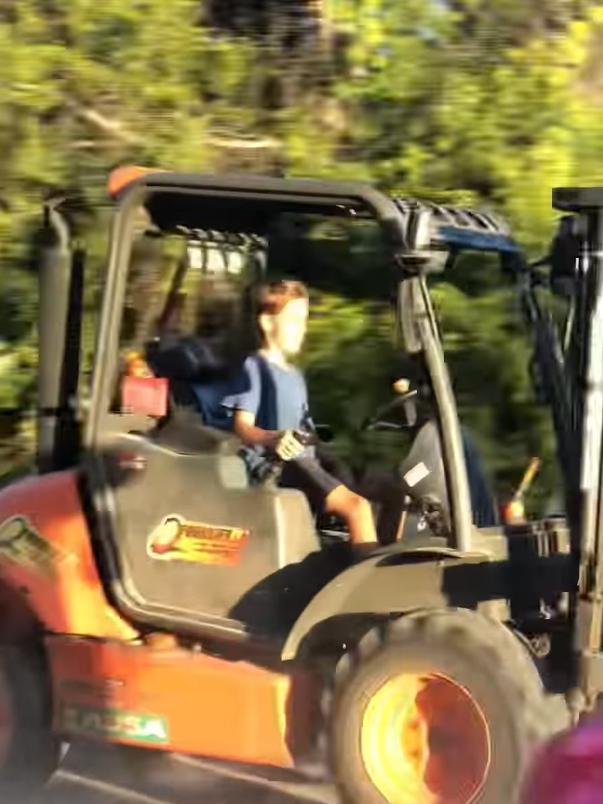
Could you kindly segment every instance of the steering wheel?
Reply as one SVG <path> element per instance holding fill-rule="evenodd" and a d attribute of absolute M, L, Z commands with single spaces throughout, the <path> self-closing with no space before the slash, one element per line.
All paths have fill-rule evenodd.
<path fill-rule="evenodd" d="M 363 430 L 375 431 L 386 430 L 399 430 L 414 426 L 417 419 L 416 402 L 418 397 L 418 393 L 417 389 L 411 389 L 399 395 L 388 403 L 377 410 L 375 414 L 364 421 L 362 427 Z M 397 422 L 388 420 L 392 415 L 403 411 L 406 421 L 401 421 Z"/>

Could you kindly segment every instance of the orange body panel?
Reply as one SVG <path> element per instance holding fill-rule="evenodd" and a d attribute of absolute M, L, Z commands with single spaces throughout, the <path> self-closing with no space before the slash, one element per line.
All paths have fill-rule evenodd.
<path fill-rule="evenodd" d="M 134 639 L 138 633 L 108 604 L 94 561 L 87 524 L 81 506 L 75 472 L 68 471 L 27 478 L 11 485 L 0 492 L 0 577 L 4 583 L 18 592 L 46 631 L 120 639 Z"/>
<path fill-rule="evenodd" d="M 47 632 L 45 639 L 52 678 L 55 731 L 68 735 L 80 735 L 111 742 L 141 745 L 166 750 L 292 768 L 295 758 L 307 750 L 316 710 L 318 687 L 312 676 L 305 672 L 280 673 L 244 662 L 231 661 L 176 647 L 165 649 L 141 642 L 139 634 L 108 603 L 94 562 L 86 520 L 82 512 L 75 473 L 69 471 L 24 479 L 0 492 L 0 581 L 23 599 Z"/>
<path fill-rule="evenodd" d="M 292 768 L 295 755 L 300 755 L 307 748 L 317 700 L 317 685 L 309 674 L 297 671 L 288 676 L 244 662 L 229 661 L 180 648 L 154 649 L 147 645 L 55 637 L 48 637 L 47 644 L 53 680 L 55 707 L 55 729 L 66 736 L 77 734 L 119 743 L 146 745 L 159 749 Z"/>

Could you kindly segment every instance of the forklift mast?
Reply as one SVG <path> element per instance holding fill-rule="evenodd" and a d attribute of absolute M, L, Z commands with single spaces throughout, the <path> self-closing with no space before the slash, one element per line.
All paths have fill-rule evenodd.
<path fill-rule="evenodd" d="M 603 379 L 603 188 L 561 188 L 553 191 L 553 207 L 567 214 L 561 220 L 549 255 L 525 273 L 522 297 L 534 340 L 533 368 L 537 387 L 552 411 L 559 462 L 563 473 L 567 512 L 572 536 L 572 547 L 577 567 L 577 593 L 574 609 L 574 648 L 578 658 L 578 685 L 590 704 L 603 690 L 603 525 Z M 553 293 L 567 299 L 565 330 L 562 334 L 551 316 L 539 304 L 536 289 L 545 283 Z M 536 270 L 544 264 L 551 266 L 548 282 Z"/>

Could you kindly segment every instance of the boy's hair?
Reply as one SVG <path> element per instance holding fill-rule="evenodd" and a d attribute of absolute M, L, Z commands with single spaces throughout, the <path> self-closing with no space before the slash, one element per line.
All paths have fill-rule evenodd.
<path fill-rule="evenodd" d="M 279 314 L 290 301 L 294 300 L 303 299 L 308 300 L 309 296 L 308 291 L 304 284 L 300 281 L 283 279 L 268 283 L 264 283 L 258 286 L 255 298 L 255 312 L 257 317 L 262 314 L 275 315 Z"/>

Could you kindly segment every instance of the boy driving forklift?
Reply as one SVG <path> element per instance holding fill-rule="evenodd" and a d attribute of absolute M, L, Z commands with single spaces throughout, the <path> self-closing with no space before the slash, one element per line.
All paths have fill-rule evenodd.
<path fill-rule="evenodd" d="M 352 543 L 376 543 L 377 538 L 371 505 L 367 500 L 351 490 L 323 467 L 317 458 L 315 447 L 304 442 L 304 433 L 311 435 L 313 424 L 309 409 L 306 385 L 302 373 L 288 361 L 300 352 L 306 332 L 310 297 L 303 284 L 297 281 L 280 280 L 256 288 L 256 304 L 255 315 L 262 347 L 245 361 L 236 391 L 226 396 L 221 404 L 233 412 L 233 430 L 249 448 L 245 453 L 250 473 L 261 472 L 266 450 L 275 452 L 284 463 L 279 482 L 283 488 L 298 488 L 305 493 L 315 514 L 326 513 L 340 516 L 347 525 Z"/>
<path fill-rule="evenodd" d="M 38 471 L 0 491 L 0 793 L 3 797 L 43 781 L 57 765 L 59 741 L 82 738 L 300 770 L 317 749 L 348 804 L 516 804 L 522 769 L 536 745 L 567 723 L 565 660 L 573 631 L 567 602 L 575 587 L 574 562 L 564 521 L 532 522 L 513 531 L 474 526 L 457 406 L 427 282 L 431 272 L 453 269 L 458 250 L 492 251 L 504 259 L 521 253 L 503 225 L 485 214 L 391 198 L 363 184 L 187 174 L 130 169 L 112 176 L 113 222 L 89 392 L 81 399 L 85 378 L 79 376 L 82 266 L 58 207 L 46 208 L 45 247 L 40 261 Z M 384 287 L 396 306 L 406 348 L 422 365 L 432 401 L 427 419 L 400 415 L 418 403 L 413 389 L 405 389 L 371 416 L 365 429 L 371 438 L 409 426 L 413 445 L 396 458 L 399 506 L 408 513 L 402 541 L 352 557 L 323 543 L 304 493 L 270 483 L 251 484 L 239 454 L 240 440 L 176 400 L 177 387 L 231 380 L 218 360 L 185 332 L 172 339 L 171 375 L 150 377 L 136 365 L 128 393 L 119 394 L 124 354 L 162 350 L 153 300 L 179 296 L 189 278 L 243 287 L 245 263 L 221 258 L 234 245 L 247 253 L 274 246 L 275 234 L 294 219 L 309 239 L 338 225 L 370 223 L 387 259 L 380 271 L 373 260 L 364 261 L 364 288 Z M 282 325 L 299 349 L 308 309 L 304 293 L 286 302 L 268 295 L 260 316 L 269 359 L 288 353 L 276 332 Z M 264 420 L 250 380 L 246 397 L 234 399 L 242 437 L 260 427 L 286 459 L 301 455 L 298 447 L 272 432 L 296 429 L 300 420 Z M 155 282 L 147 267 L 131 267 L 140 209 L 151 219 L 153 243 L 166 251 Z M 179 264 L 174 254 L 208 241 L 220 245 L 210 259 Z M 311 286 L 330 277 L 309 259 L 310 276 L 295 276 Z M 174 636 L 169 651 L 157 648 L 157 633 Z M 298 415 L 305 402 L 305 384 L 297 376 Z M 146 309 L 138 321 L 130 316 L 133 299 Z M 351 239 L 334 237 L 324 246 L 332 249 Z M 296 325 L 278 316 L 284 310 L 295 312 Z M 170 538 L 154 549 L 157 532 Z"/>

